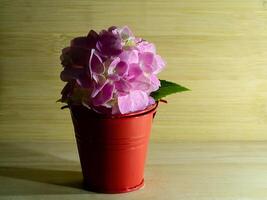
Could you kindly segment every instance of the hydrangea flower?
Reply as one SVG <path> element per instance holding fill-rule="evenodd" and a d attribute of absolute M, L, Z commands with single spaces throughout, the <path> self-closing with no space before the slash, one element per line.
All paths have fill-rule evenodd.
<path fill-rule="evenodd" d="M 113 26 L 106 30 L 102 30 L 99 34 L 91 30 L 86 37 L 79 37 L 72 40 L 70 46 L 62 49 L 61 61 L 64 68 L 60 76 L 62 80 L 68 83 L 62 92 L 62 97 L 74 103 L 79 103 L 99 113 L 124 114 L 137 111 L 144 109 L 150 105 L 155 103 L 155 100 L 149 95 L 153 92 L 158 90 L 160 86 L 160 82 L 157 75 L 165 66 L 163 59 L 157 54 L 154 44 L 148 42 L 134 36 L 132 32 L 127 26 L 119 28 Z M 79 90 L 79 101 L 77 102 L 77 98 L 73 98 L 77 93 Z"/>

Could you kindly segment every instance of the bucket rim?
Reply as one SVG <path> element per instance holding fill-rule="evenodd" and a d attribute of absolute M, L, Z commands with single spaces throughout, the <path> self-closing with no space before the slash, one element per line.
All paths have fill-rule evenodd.
<path fill-rule="evenodd" d="M 89 109 L 82 105 L 78 105 L 83 107 L 89 111 L 90 111 L 95 115 L 102 118 L 108 118 L 112 119 L 123 118 L 136 117 L 144 115 L 148 113 L 155 112 L 156 108 L 157 109 L 159 103 L 157 100 L 155 103 L 142 110 L 128 113 L 124 114 L 105 114 L 97 113 Z M 73 107 L 76 107 L 73 105 L 69 107 L 71 111 Z"/>

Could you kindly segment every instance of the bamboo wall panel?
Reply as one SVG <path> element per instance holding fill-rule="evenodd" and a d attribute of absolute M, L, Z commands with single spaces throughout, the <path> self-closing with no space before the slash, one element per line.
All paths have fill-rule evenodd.
<path fill-rule="evenodd" d="M 49 0 L 45 1 L 23 0 L 0 0 L 0 141 L 73 140 L 73 130 L 68 110 L 60 111 L 60 104 L 55 103 L 63 84 L 59 79 L 61 68 L 59 59 L 60 51 L 63 47 L 67 46 L 70 39 L 76 36 L 85 34 L 91 29 L 100 30 L 111 25 L 127 25 L 133 30 L 135 34 L 155 43 L 159 52 L 165 59 L 168 64 L 166 70 L 160 74 L 160 78 L 175 81 L 192 89 L 192 91 L 172 96 L 166 99 L 170 102 L 160 106 L 153 128 L 152 141 L 240 141 L 267 140 L 267 2 L 260 0 L 168 0 L 164 1 L 154 0 L 145 0 L 129 1 L 117 0 L 113 1 L 97 0 L 93 1 L 83 0 L 70 1 L 64 0 Z"/>

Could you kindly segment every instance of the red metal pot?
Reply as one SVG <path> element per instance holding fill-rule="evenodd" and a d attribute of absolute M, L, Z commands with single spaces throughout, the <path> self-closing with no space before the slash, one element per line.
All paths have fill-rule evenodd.
<path fill-rule="evenodd" d="M 157 103 L 145 109 L 146 110 L 123 115 L 114 115 L 110 116 L 98 114 L 82 106 L 70 106 L 71 113 L 81 165 L 84 179 L 84 184 L 85 188 L 91 191 L 106 193 L 120 193 L 129 192 L 141 188 L 144 184 L 144 169 L 147 149 L 151 128 L 153 118 L 158 104 Z"/>

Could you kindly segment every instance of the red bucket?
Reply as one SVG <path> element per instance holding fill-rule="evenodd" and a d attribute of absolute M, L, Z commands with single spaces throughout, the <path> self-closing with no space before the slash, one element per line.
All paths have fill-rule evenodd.
<path fill-rule="evenodd" d="M 120 193 L 129 192 L 141 188 L 144 184 L 144 169 L 147 149 L 151 128 L 153 118 L 156 112 L 157 103 L 144 110 L 128 114 L 108 116 L 98 114 L 82 106 L 72 106 L 70 107 L 72 119 L 75 131 L 76 140 L 84 179 L 84 185 L 86 189 L 97 192 L 106 193 Z"/>

